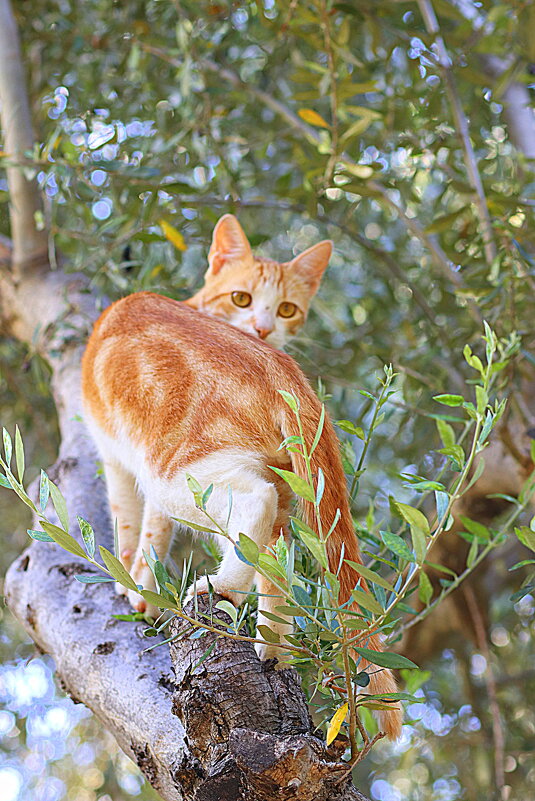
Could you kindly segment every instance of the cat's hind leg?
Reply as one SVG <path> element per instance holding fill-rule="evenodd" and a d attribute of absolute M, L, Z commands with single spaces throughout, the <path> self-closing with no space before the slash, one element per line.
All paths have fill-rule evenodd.
<path fill-rule="evenodd" d="M 118 557 L 127 570 L 131 568 L 138 543 L 142 521 L 143 501 L 137 491 L 134 476 L 115 460 L 105 459 L 104 466 L 110 511 L 113 526 L 117 528 L 119 547 Z M 118 594 L 126 594 L 126 588 L 117 583 L 116 588 Z"/>
<path fill-rule="evenodd" d="M 283 617 L 276 607 L 285 606 L 286 600 L 280 591 L 270 580 L 257 572 L 256 579 L 256 588 L 258 592 L 258 605 L 257 628 L 261 625 L 265 625 L 278 635 L 281 643 L 285 643 L 284 634 L 292 634 L 293 626 L 290 618 L 286 624 L 271 620 L 264 612 L 273 614 L 280 618 Z M 275 645 L 266 642 L 255 646 L 259 658 L 263 660 L 280 657 L 283 651 Z M 276 524 L 273 529 L 269 547 L 273 549 L 281 533 L 288 541 L 288 535 L 280 525 Z M 257 633 L 258 637 L 263 639 L 261 633 Z"/>
<path fill-rule="evenodd" d="M 146 500 L 141 527 L 141 533 L 135 554 L 131 571 L 131 575 L 135 583 L 148 590 L 157 590 L 153 574 L 142 552 L 149 554 L 152 545 L 159 561 L 163 562 L 169 551 L 173 534 L 173 523 L 169 516 L 163 513 Z M 127 595 L 133 608 L 140 612 L 145 612 L 157 618 L 159 611 L 137 593 L 131 590 Z"/>

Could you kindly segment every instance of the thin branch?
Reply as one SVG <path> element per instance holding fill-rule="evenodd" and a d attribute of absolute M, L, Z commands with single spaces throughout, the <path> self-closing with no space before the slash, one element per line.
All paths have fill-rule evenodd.
<path fill-rule="evenodd" d="M 31 269 L 33 265 L 46 258 L 48 247 L 46 231 L 38 231 L 35 222 L 35 214 L 42 209 L 35 179 L 29 179 L 23 170 L 12 165 L 10 159 L 17 160 L 33 147 L 34 140 L 29 103 L 25 83 L 18 32 L 9 0 L 0 0 L 0 115 L 3 132 L 5 154 L 8 160 L 7 177 L 10 195 L 10 210 L 11 234 L 13 242 L 13 264 L 16 270 Z"/>
<path fill-rule="evenodd" d="M 483 186 L 470 136 L 468 122 L 464 112 L 452 70 L 452 63 L 445 45 L 431 0 L 417 0 L 428 33 L 434 36 L 438 54 L 438 64 L 442 72 L 447 93 L 452 111 L 456 129 L 462 143 L 464 159 L 470 183 L 475 193 L 475 202 L 481 226 L 486 260 L 490 268 L 497 254 L 492 225 Z"/>
<path fill-rule="evenodd" d="M 495 782 L 500 794 L 499 798 L 504 798 L 503 792 L 505 787 L 505 738 L 497 695 L 496 681 L 492 669 L 491 656 L 487 638 L 487 633 L 473 588 L 469 585 L 464 585 L 463 592 L 474 627 L 479 650 L 483 653 L 487 664 L 485 674 L 492 724 L 494 747 L 494 760 Z"/>
<path fill-rule="evenodd" d="M 339 139 L 338 128 L 338 106 L 337 79 L 333 48 L 326 0 L 320 0 L 321 25 L 323 32 L 330 79 L 331 130 L 331 151 L 325 172 L 324 178 L 326 188 L 332 179 L 338 156 L 338 143 Z"/>

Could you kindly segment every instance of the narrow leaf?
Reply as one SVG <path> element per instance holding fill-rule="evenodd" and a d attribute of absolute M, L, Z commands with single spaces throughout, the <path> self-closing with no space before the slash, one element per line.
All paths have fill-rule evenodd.
<path fill-rule="evenodd" d="M 138 592 L 137 586 L 134 581 L 120 561 L 108 550 L 101 545 L 99 549 L 102 558 L 108 570 L 117 581 L 128 589 Z"/>
<path fill-rule="evenodd" d="M 418 668 L 416 664 L 402 655 L 390 652 L 378 652 L 372 649 L 368 648 L 354 646 L 353 649 L 370 663 L 383 667 L 395 669 L 406 668 Z"/>
<path fill-rule="evenodd" d="M 69 522 L 66 504 L 64 497 L 55 483 L 49 478 L 48 479 L 50 494 L 56 512 L 60 521 L 61 525 L 67 533 L 69 529 Z"/>
<path fill-rule="evenodd" d="M 39 501 L 39 505 L 42 512 L 44 512 L 47 505 L 50 493 L 48 480 L 48 476 L 44 470 L 41 470 L 40 480 Z"/>
<path fill-rule="evenodd" d="M 298 115 L 306 122 L 316 127 L 330 128 L 329 124 L 324 120 L 322 116 L 312 109 L 306 108 L 302 108 L 298 110 Z"/>
<path fill-rule="evenodd" d="M 259 633 L 263 639 L 270 643 L 280 643 L 280 635 L 272 630 L 266 625 L 261 624 L 257 627 Z"/>
<path fill-rule="evenodd" d="M 313 503 L 315 500 L 314 492 L 311 486 L 303 479 L 292 472 L 271 466 L 268 467 L 283 479 L 290 487 L 295 494 L 304 499 Z"/>
<path fill-rule="evenodd" d="M 62 529 L 55 525 L 41 520 L 40 522 L 45 532 L 49 534 L 56 543 L 69 552 L 84 559 L 87 559 L 86 553 L 78 542 L 69 534 Z"/>
<path fill-rule="evenodd" d="M 392 532 L 380 530 L 380 535 L 385 546 L 394 553 L 407 561 L 414 562 L 414 556 L 403 539 Z"/>
<path fill-rule="evenodd" d="M 187 251 L 187 246 L 183 236 L 176 228 L 166 221 L 160 218 L 159 224 L 165 237 L 180 251 Z"/>
<path fill-rule="evenodd" d="M 382 587 L 389 592 L 395 592 L 394 588 L 388 581 L 371 569 L 366 567 L 363 565 L 350 560 L 346 560 L 347 563 L 353 567 L 356 572 L 368 581 Z"/>
<path fill-rule="evenodd" d="M 349 706 L 347 702 L 336 711 L 329 724 L 326 737 L 326 742 L 327 746 L 332 743 L 338 734 L 347 714 Z"/>
<path fill-rule="evenodd" d="M 27 532 L 30 537 L 35 540 L 46 542 L 54 542 L 53 538 L 48 534 L 42 531 L 28 529 Z"/>
<path fill-rule="evenodd" d="M 314 439 L 309 453 L 310 457 L 314 452 L 318 444 L 323 430 L 325 419 L 325 406 L 323 403 L 321 411 L 320 418 Z"/>
<path fill-rule="evenodd" d="M 24 475 L 25 467 L 25 463 L 24 448 L 21 436 L 20 431 L 17 424 L 15 431 L 15 452 L 17 469 L 18 479 L 22 484 Z"/>
<path fill-rule="evenodd" d="M 433 592 L 433 588 L 431 582 L 426 573 L 422 571 L 419 578 L 419 583 L 418 596 L 421 602 L 427 606 L 432 598 Z"/>
<path fill-rule="evenodd" d="M 95 538 L 93 528 L 85 519 L 78 515 L 77 518 L 81 534 L 84 541 L 87 553 L 91 559 L 95 554 Z"/>

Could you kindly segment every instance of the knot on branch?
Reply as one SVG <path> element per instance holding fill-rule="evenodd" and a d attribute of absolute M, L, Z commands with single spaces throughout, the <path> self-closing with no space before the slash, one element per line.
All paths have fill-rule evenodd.
<path fill-rule="evenodd" d="M 183 620 L 171 623 L 172 633 L 178 637 L 171 645 L 171 656 L 175 672 L 174 710 L 184 724 L 189 755 L 182 766 L 181 781 L 191 787 L 191 797 L 197 801 L 269 801 L 273 799 L 294 799 L 298 801 L 322 801 L 356 797 L 340 779 L 347 770 L 347 764 L 333 761 L 333 752 L 316 736 L 297 673 L 292 669 L 278 669 L 275 660 L 260 662 L 251 642 L 236 640 L 211 631 L 191 639 L 195 627 Z M 198 614 L 210 622 L 208 598 L 198 598 Z M 228 633 L 216 620 L 231 620 L 216 609 L 213 624 Z M 192 603 L 185 610 L 193 616 Z"/>

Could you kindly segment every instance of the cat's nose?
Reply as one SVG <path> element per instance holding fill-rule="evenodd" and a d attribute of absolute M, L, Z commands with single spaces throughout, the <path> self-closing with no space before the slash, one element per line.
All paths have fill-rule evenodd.
<path fill-rule="evenodd" d="M 259 325 L 255 325 L 255 329 L 259 337 L 260 338 L 264 340 L 273 330 L 273 328 L 271 327 L 263 327 Z"/>

